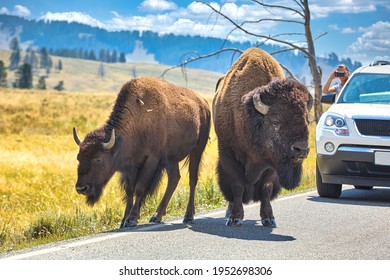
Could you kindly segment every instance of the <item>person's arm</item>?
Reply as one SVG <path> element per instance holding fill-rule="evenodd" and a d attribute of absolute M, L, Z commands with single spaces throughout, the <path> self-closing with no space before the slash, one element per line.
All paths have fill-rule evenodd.
<path fill-rule="evenodd" d="M 328 94 L 334 92 L 336 92 L 336 88 L 334 87 L 330 87 L 332 81 L 335 77 L 335 70 L 329 77 L 323 88 L 323 93 Z"/>

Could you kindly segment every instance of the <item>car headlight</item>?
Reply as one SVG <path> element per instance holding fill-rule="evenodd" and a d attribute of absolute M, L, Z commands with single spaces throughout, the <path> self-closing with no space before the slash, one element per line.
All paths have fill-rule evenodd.
<path fill-rule="evenodd" d="M 328 115 L 325 120 L 324 124 L 324 128 L 332 130 L 338 135 L 347 136 L 349 135 L 349 131 L 345 121 L 341 116 L 332 115 Z"/>

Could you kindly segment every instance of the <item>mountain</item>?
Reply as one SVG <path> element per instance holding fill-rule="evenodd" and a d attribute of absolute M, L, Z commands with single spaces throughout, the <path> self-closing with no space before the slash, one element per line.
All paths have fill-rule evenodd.
<path fill-rule="evenodd" d="M 254 45 L 248 42 L 243 43 L 227 41 L 221 39 L 196 36 L 161 35 L 148 31 L 143 32 L 135 31 L 121 31 L 111 32 L 107 30 L 78 23 L 71 23 L 55 21 L 47 22 L 40 20 L 28 20 L 20 17 L 7 15 L 0 15 L 0 48 L 8 48 L 7 42 L 17 35 L 22 46 L 44 47 L 54 50 L 61 49 L 94 50 L 96 54 L 103 49 L 126 54 L 127 61 L 156 63 L 168 65 L 176 65 L 189 58 L 216 52 L 222 48 L 233 48 L 244 50 Z M 231 51 L 190 63 L 188 67 L 225 73 L 240 54 Z M 310 75 L 307 59 L 301 53 L 289 52 L 283 52 L 273 55 L 279 62 L 291 70 L 295 75 L 303 80 L 308 79 Z M 360 62 L 353 62 L 349 59 L 341 60 L 334 53 L 328 57 L 319 59 L 319 64 L 324 70 L 324 75 L 339 64 L 344 62 L 352 71 L 360 66 Z M 261 48 L 270 53 L 281 51 L 282 47 L 264 43 Z"/>

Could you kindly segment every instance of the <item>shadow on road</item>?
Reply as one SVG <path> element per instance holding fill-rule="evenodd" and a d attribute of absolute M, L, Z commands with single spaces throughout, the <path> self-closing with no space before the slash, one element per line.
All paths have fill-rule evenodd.
<path fill-rule="evenodd" d="M 190 229 L 197 232 L 223 237 L 233 239 L 249 240 L 268 241 L 273 241 L 277 242 L 286 241 L 293 241 L 296 239 L 291 236 L 281 235 L 273 233 L 273 229 L 268 227 L 264 227 L 254 220 L 244 220 L 242 227 L 233 227 L 225 226 L 226 219 L 221 218 L 203 218 L 195 221 L 197 222 L 189 227 Z"/>
<path fill-rule="evenodd" d="M 351 188 L 343 189 L 341 196 L 337 199 L 331 198 L 326 198 L 317 196 L 313 196 L 309 198 L 310 201 L 326 203 L 348 204 L 359 205 L 371 206 L 388 207 L 390 206 L 390 188 L 375 187 L 371 190 L 364 190 Z"/>
<path fill-rule="evenodd" d="M 247 240 L 270 241 L 280 242 L 283 241 L 293 241 L 296 239 L 291 236 L 281 235 L 273 233 L 273 229 L 268 227 L 263 227 L 258 221 L 252 220 L 244 220 L 242 227 L 230 227 L 225 225 L 226 219 L 222 218 L 214 218 L 207 217 L 196 219 L 194 224 L 181 224 L 177 223 L 171 224 L 146 224 L 138 226 L 133 229 L 123 229 L 119 231 L 128 231 L 135 230 L 138 232 L 142 231 L 153 232 L 173 231 L 187 228 L 195 232 L 201 233 L 233 239 Z"/>

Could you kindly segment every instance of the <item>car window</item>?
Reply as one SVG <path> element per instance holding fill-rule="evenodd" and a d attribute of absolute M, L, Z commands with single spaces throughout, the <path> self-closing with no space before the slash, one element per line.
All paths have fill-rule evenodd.
<path fill-rule="evenodd" d="M 369 74 L 361 73 L 359 74 L 353 75 L 345 86 L 337 103 L 373 103 L 390 104 L 390 74 Z"/>

